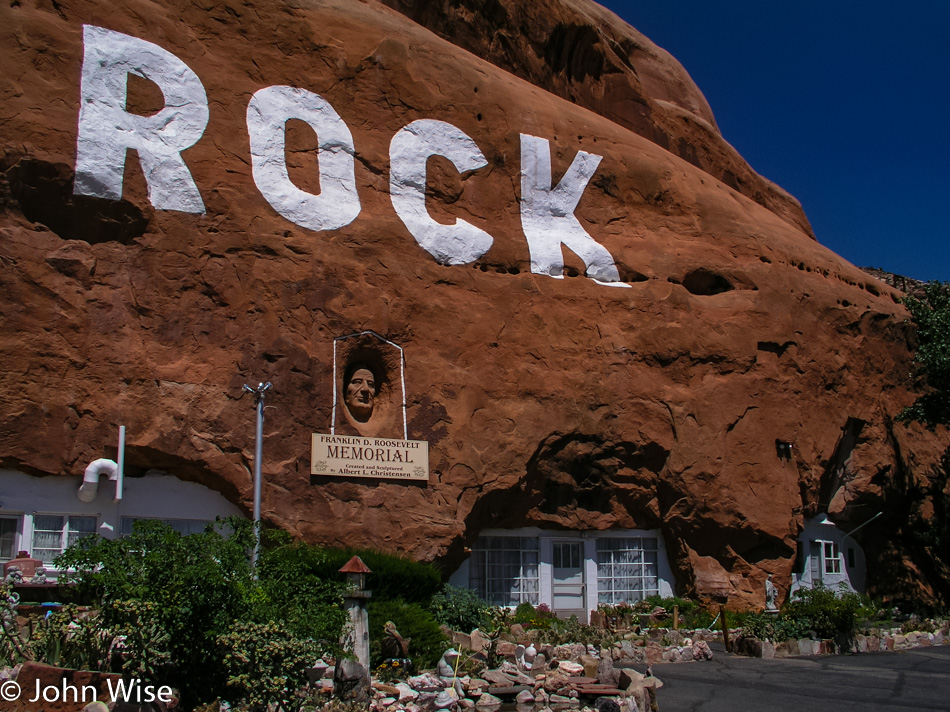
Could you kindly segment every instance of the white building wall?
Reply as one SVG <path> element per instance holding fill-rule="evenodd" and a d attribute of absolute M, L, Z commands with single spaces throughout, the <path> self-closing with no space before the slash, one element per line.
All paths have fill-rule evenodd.
<path fill-rule="evenodd" d="M 826 515 L 822 514 L 806 521 L 803 530 L 798 538 L 801 564 L 801 570 L 793 575 L 791 593 L 800 588 L 813 588 L 819 581 L 825 588 L 864 592 L 866 581 L 866 561 L 864 551 L 855 540 L 827 519 Z M 838 566 L 839 572 L 834 572 L 826 556 L 826 543 L 834 544 L 837 548 L 839 561 Z"/>
<path fill-rule="evenodd" d="M 582 539 L 584 552 L 585 598 L 587 611 L 595 610 L 598 605 L 597 539 L 603 538 L 644 537 L 657 539 L 657 568 L 659 595 L 669 597 L 674 595 L 675 581 L 666 551 L 663 537 L 659 530 L 623 530 L 587 531 L 543 530 L 535 526 L 515 529 L 489 529 L 481 532 L 481 536 L 504 536 L 537 537 L 539 550 L 539 602 L 553 607 L 552 573 L 553 565 L 553 542 L 558 539 Z M 456 587 L 471 588 L 470 559 L 466 559 L 459 568 L 449 577 L 449 583 Z"/>
<path fill-rule="evenodd" d="M 216 517 L 245 516 L 242 511 L 217 492 L 197 483 L 183 481 L 174 476 L 154 470 L 142 477 L 124 479 L 123 500 L 114 500 L 116 484 L 102 476 L 95 498 L 87 503 L 80 500 L 77 494 L 83 475 L 36 477 L 12 470 L 0 470 L 0 518 L 15 520 L 18 524 L 12 555 L 22 550 L 32 553 L 35 514 L 96 516 L 96 531 L 106 538 L 114 538 L 121 533 L 122 517 L 207 521 L 213 521 Z"/>

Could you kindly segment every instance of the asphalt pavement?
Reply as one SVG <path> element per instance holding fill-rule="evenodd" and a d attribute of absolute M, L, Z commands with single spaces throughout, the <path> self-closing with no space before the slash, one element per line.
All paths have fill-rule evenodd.
<path fill-rule="evenodd" d="M 799 710 L 806 712 L 890 712 L 916 710 L 950 712 L 950 645 L 900 651 L 831 656 L 815 656 L 764 660 L 735 656 L 714 649 L 714 659 L 706 662 L 653 665 L 653 672 L 665 685 L 656 695 L 660 712 L 787 712 Z"/>

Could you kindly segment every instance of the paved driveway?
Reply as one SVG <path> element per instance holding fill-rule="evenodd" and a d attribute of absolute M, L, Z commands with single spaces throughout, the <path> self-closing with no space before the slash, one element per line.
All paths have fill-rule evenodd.
<path fill-rule="evenodd" d="M 659 712 L 860 712 L 892 712 L 914 710 L 950 711 L 950 645 L 904 651 L 841 656 L 806 657 L 765 660 L 730 656 L 718 651 L 711 662 L 655 665 L 653 671 L 665 684 L 658 694 Z"/>

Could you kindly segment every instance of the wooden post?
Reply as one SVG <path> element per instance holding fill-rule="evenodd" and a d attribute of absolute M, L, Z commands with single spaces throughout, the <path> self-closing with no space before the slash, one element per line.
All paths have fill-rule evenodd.
<path fill-rule="evenodd" d="M 673 630 L 678 632 L 679 624 L 679 609 L 678 605 L 673 605 Z"/>
<path fill-rule="evenodd" d="M 721 621 L 724 645 L 727 652 L 731 652 L 731 645 L 729 637 L 729 632 L 725 607 L 721 605 L 720 610 Z"/>

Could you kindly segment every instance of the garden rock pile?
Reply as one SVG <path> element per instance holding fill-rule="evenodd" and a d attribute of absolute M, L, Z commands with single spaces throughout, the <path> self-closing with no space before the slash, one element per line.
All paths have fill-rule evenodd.
<path fill-rule="evenodd" d="M 736 642 L 736 652 L 743 655 L 765 658 L 836 654 L 841 652 L 860 653 L 891 651 L 950 644 L 950 621 L 943 621 L 936 625 L 923 626 L 934 630 L 918 630 L 904 631 L 901 627 L 891 628 L 870 628 L 863 634 L 856 634 L 850 645 L 844 649 L 833 640 L 793 639 L 777 643 L 748 636 L 740 636 Z"/>
<path fill-rule="evenodd" d="M 535 644 L 531 630 L 517 638 L 519 642 L 508 640 L 491 641 L 476 629 L 470 634 L 453 633 L 454 642 L 464 653 L 451 649 L 446 652 L 435 669 L 401 680 L 374 679 L 367 691 L 371 709 L 413 712 L 489 708 L 512 702 L 544 708 L 554 705 L 566 705 L 579 708 L 605 698 L 617 698 L 626 710 L 650 710 L 651 700 L 662 683 L 649 672 L 651 663 L 704 661 L 713 658 L 707 640 L 716 636 L 709 631 L 694 631 L 689 635 L 670 630 L 652 630 L 645 636 L 631 634 L 606 647 L 577 643 L 558 645 Z M 334 670 L 321 661 L 312 671 L 326 689 L 333 688 Z M 647 674 L 640 673 L 632 667 L 639 664 L 647 666 Z"/>

